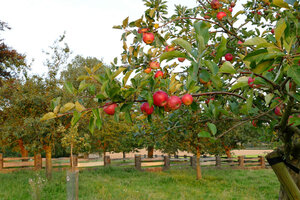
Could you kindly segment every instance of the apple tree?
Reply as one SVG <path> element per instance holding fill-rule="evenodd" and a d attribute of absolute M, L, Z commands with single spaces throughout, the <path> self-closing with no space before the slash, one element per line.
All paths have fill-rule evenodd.
<path fill-rule="evenodd" d="M 299 141 L 300 132 L 299 103 L 300 70 L 299 65 L 299 3 L 294 0 L 285 1 L 281 0 L 246 1 L 242 6 L 238 2 L 225 0 L 199 1 L 199 6 L 191 8 L 179 5 L 175 7 L 175 14 L 168 17 L 166 3 L 160 0 L 149 1 L 145 0 L 146 10 L 142 18 L 129 22 L 129 17 L 123 20 L 122 24 L 114 27 L 123 31 L 121 38 L 123 42 L 123 50 L 120 64 L 115 58 L 111 68 L 106 70 L 105 76 L 90 73 L 90 78 L 94 79 L 101 88 L 92 98 L 98 102 L 97 108 L 101 113 L 108 109 L 110 114 L 114 113 L 116 119 L 120 113 L 124 114 L 126 120 L 133 121 L 132 115 L 140 111 L 134 108 L 135 104 L 147 101 L 148 105 L 143 111 L 150 122 L 152 113 L 162 117 L 166 115 L 166 111 L 173 111 L 177 109 L 187 109 L 180 104 L 190 105 L 200 116 L 198 120 L 203 120 L 208 123 L 202 125 L 206 135 L 216 140 L 220 139 L 233 130 L 250 121 L 263 119 L 265 123 L 258 123 L 257 128 L 265 126 L 274 131 L 283 144 L 267 157 L 281 184 L 280 199 L 300 199 L 298 170 L 300 166 Z M 81 115 L 90 115 L 90 128 L 101 126 L 102 118 L 93 111 L 94 107 L 78 111 L 71 110 L 67 113 L 52 113 L 43 119 L 61 117 L 66 115 L 73 114 L 73 119 L 79 119 Z M 222 130 L 217 123 L 217 119 L 230 120 L 232 126 L 227 130 Z M 210 99 L 212 96 L 217 97 L 213 104 L 204 105 L 201 101 Z M 123 74 L 122 83 L 116 84 L 114 80 L 121 73 Z M 180 100 L 180 96 L 189 94 L 193 97 L 192 105 L 189 98 Z M 209 133 L 210 127 L 216 127 L 217 132 Z M 195 130 L 201 139 L 203 131 Z M 131 78 L 133 74 L 140 74 Z"/>

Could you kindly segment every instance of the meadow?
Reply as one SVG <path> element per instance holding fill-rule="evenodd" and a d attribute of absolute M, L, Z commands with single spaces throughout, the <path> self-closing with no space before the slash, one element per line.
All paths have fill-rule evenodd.
<path fill-rule="evenodd" d="M 110 167 L 102 167 L 97 169 L 85 170 L 79 172 L 79 199 L 90 200 L 98 199 L 105 200 L 175 200 L 197 200 L 216 200 L 220 199 L 227 200 L 251 200 L 278 199 L 279 183 L 273 171 L 269 169 L 257 170 L 209 169 L 204 167 L 202 171 L 203 173 L 203 180 L 196 181 L 195 171 L 190 167 L 172 167 L 170 170 L 161 172 L 141 172 L 136 170 L 131 167 L 120 167 L 112 166 Z M 31 179 L 35 182 L 38 180 L 46 180 L 44 170 L 38 172 L 32 171 L 22 171 L 5 174 L 0 174 L 0 200 L 15 200 L 20 199 L 24 200 L 32 198 L 32 188 L 28 181 Z M 66 171 L 54 171 L 52 180 L 48 182 L 44 181 L 41 188 L 41 199 L 50 200 L 54 200 L 66 199 Z"/>

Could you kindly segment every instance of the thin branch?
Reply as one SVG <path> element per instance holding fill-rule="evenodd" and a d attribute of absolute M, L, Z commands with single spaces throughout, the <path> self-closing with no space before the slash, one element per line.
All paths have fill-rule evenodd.
<path fill-rule="evenodd" d="M 244 100 L 246 100 L 248 99 L 240 95 L 234 93 L 219 91 L 215 91 L 217 92 L 209 92 L 197 94 L 192 94 L 193 97 L 205 96 L 216 95 L 228 95 L 235 96 Z"/>

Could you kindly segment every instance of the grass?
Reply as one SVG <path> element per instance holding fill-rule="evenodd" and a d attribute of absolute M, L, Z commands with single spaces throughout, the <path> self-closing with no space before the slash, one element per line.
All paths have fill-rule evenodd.
<path fill-rule="evenodd" d="M 79 175 L 79 199 L 90 200 L 98 199 L 109 200 L 186 200 L 199 200 L 203 199 L 208 200 L 228 199 L 233 200 L 241 200 L 278 199 L 279 184 L 275 175 L 272 170 L 231 170 L 203 169 L 203 180 L 199 181 L 195 180 L 195 171 L 189 167 L 179 168 L 181 167 L 172 167 L 170 171 L 152 173 L 148 172 L 140 172 L 135 170 L 131 167 L 105 167 L 94 170 L 89 170 L 81 171 Z M 31 188 L 28 182 L 30 178 L 36 180 L 36 172 L 30 171 L 24 171 L 5 174 L 0 174 L 0 200 L 31 199 Z M 54 200 L 66 199 L 66 172 L 62 171 L 58 172 L 54 172 L 52 181 L 44 183 L 44 187 L 42 188 L 41 199 Z M 41 171 L 39 175 L 44 179 L 44 171 Z"/>

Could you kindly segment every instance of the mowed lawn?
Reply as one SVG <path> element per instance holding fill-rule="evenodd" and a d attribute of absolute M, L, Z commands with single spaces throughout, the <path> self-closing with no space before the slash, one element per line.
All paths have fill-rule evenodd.
<path fill-rule="evenodd" d="M 165 172 L 141 172 L 137 171 L 132 168 L 112 167 L 100 168 L 96 170 L 87 170 L 79 172 L 79 199 L 86 200 L 154 200 L 202 200 L 225 200 L 229 199 L 236 200 L 256 200 L 260 199 L 265 200 L 278 199 L 279 183 L 273 171 L 271 170 L 232 170 L 202 169 L 203 175 L 203 180 L 197 181 L 195 178 L 195 171 L 188 167 L 181 168 L 177 167 Z M 32 171 L 24 171 L 5 174 L 0 174 L 0 200 L 20 200 L 31 199 L 31 188 L 29 184 L 29 178 L 36 178 L 36 172 Z M 41 199 L 50 200 L 61 200 L 66 199 L 66 172 L 62 171 L 53 173 L 53 180 L 49 182 L 45 182 L 41 194 Z M 44 171 L 42 171 L 40 176 L 44 179 Z"/>

